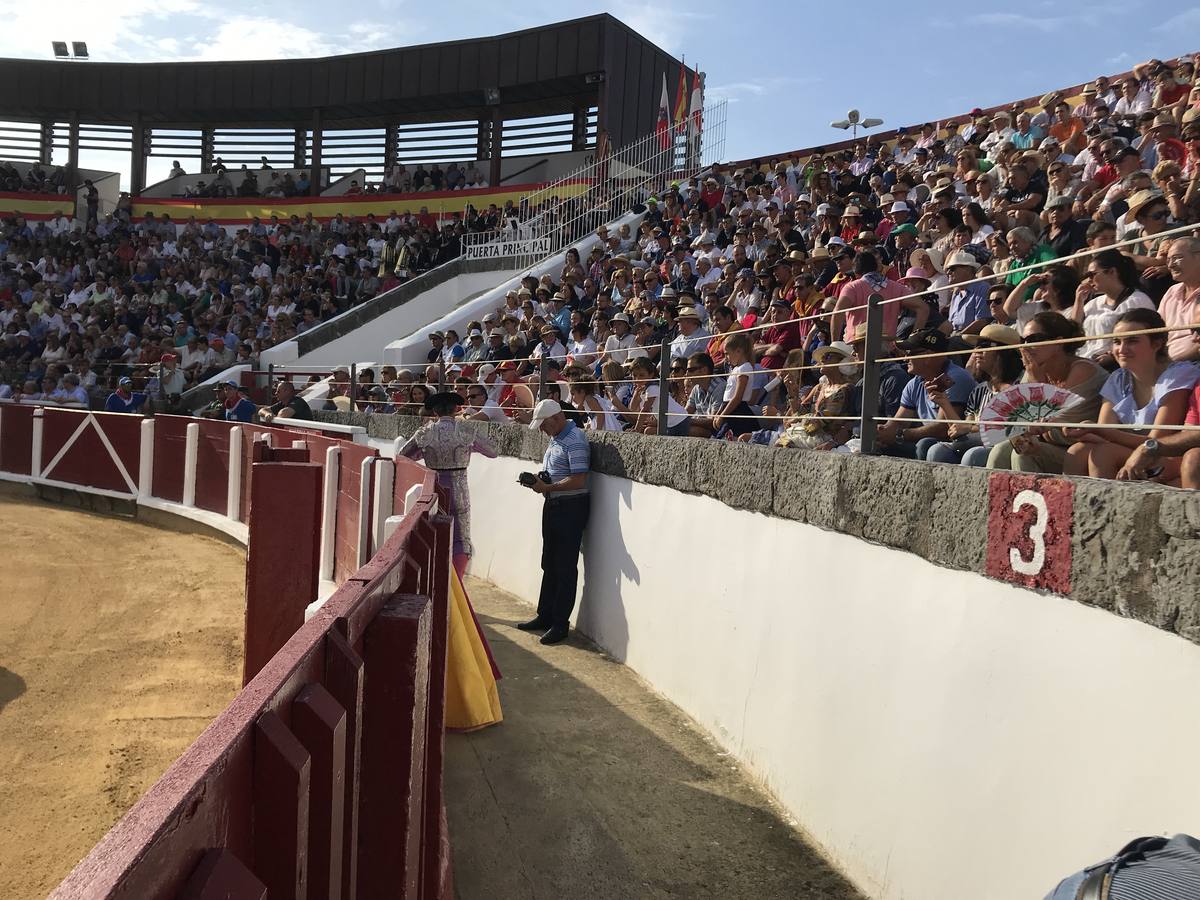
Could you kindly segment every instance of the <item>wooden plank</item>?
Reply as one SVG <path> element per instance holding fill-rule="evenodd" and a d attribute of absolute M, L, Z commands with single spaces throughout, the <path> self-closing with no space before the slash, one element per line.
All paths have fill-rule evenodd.
<path fill-rule="evenodd" d="M 219 848 L 208 851 L 196 867 L 184 888 L 178 896 L 178 900 L 267 900 L 267 889 L 235 854 L 226 849 Z"/>
<path fill-rule="evenodd" d="M 360 837 L 358 857 L 359 897 L 417 897 L 420 878 L 425 753 L 432 610 L 428 598 L 399 595 L 382 609 L 366 630 L 363 653 L 367 675 L 364 694 L 361 762 L 363 783 L 371 787 L 360 798 Z"/>
<path fill-rule="evenodd" d="M 254 872 L 267 887 L 272 900 L 308 900 L 307 866 L 311 764 L 309 754 L 274 711 L 266 711 L 255 723 L 253 798 L 253 828 Z"/>
<path fill-rule="evenodd" d="M 320 683 L 304 687 L 292 703 L 292 731 L 311 757 L 308 859 L 308 878 L 313 896 L 339 900 L 342 896 L 342 867 L 346 766 L 346 711 Z"/>
<path fill-rule="evenodd" d="M 357 854 L 359 834 L 359 803 L 361 779 L 361 730 L 365 663 L 338 631 L 332 629 L 325 638 L 325 688 L 346 713 L 345 741 L 344 816 L 341 853 L 341 895 L 344 900 L 354 900 L 357 887 Z"/>

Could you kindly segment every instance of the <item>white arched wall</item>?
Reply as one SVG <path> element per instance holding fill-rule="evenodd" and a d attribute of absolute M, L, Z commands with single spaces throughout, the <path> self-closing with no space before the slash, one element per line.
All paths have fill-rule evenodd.
<path fill-rule="evenodd" d="M 709 498 L 593 473 L 593 512 L 585 543 L 577 627 L 693 717 L 767 786 L 805 830 L 867 895 L 890 900 L 1007 900 L 1042 897 L 1063 877 L 1143 834 L 1200 831 L 1200 781 L 1191 776 L 1200 730 L 1192 688 L 1200 682 L 1200 648 L 1177 636 L 1056 595 L 1046 595 L 927 562 L 918 556 L 800 523 L 737 510 Z M 535 603 L 539 581 L 541 499 L 515 484 L 528 461 L 476 457 L 471 465 L 473 573 Z"/>

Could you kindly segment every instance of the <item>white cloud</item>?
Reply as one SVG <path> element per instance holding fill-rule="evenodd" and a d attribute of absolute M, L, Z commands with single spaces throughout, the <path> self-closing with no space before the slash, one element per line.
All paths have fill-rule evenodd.
<path fill-rule="evenodd" d="M 0 30 L 0 57 L 51 58 L 50 42 L 54 40 L 82 40 L 87 42 L 91 57 L 105 60 L 122 61 L 145 58 L 144 53 L 137 51 L 148 43 L 144 35 L 157 21 L 180 16 L 206 16 L 210 15 L 198 0 L 108 0 L 102 3 L 91 0 L 61 0 L 51 11 L 37 4 L 9 5 L 5 12 L 5 27 Z"/>
<path fill-rule="evenodd" d="M 1055 32 L 1069 25 L 1076 24 L 1080 21 L 1079 17 L 1063 16 L 1032 16 L 1010 12 L 987 12 L 974 14 L 967 17 L 968 24 L 1001 27 L 1012 27 L 1037 30 L 1046 33 Z"/>
<path fill-rule="evenodd" d="M 1193 7 L 1177 14 L 1151 29 L 1157 32 L 1180 32 L 1200 28 L 1200 7 Z"/>
<path fill-rule="evenodd" d="M 773 77 L 755 78 L 706 87 L 706 100 L 725 99 L 732 103 L 738 102 L 742 99 L 752 97 L 764 97 L 776 95 L 782 100 L 788 96 L 785 92 L 804 86 L 818 84 L 823 80 L 819 77 L 813 76 L 800 77 L 781 76 Z"/>
<path fill-rule="evenodd" d="M 677 56 L 690 45 L 689 33 L 695 24 L 712 20 L 713 14 L 694 10 L 691 6 L 673 2 L 641 3 L 624 0 L 614 5 L 611 13 L 636 32 L 669 53 Z"/>

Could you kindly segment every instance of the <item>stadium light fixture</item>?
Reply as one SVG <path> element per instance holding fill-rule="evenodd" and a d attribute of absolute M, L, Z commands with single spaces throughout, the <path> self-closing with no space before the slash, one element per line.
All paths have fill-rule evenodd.
<path fill-rule="evenodd" d="M 89 59 L 89 54 L 86 42 L 82 41 L 72 41 L 72 50 L 73 54 L 76 59 Z"/>
<path fill-rule="evenodd" d="M 57 58 L 69 58 L 70 55 L 68 49 L 67 43 L 64 41 L 52 41 L 52 45 L 54 56 Z"/>
<path fill-rule="evenodd" d="M 830 127 L 847 130 L 853 129 L 853 136 L 856 140 L 857 134 L 857 129 L 860 127 L 866 129 L 876 127 L 883 124 L 883 120 L 879 118 L 862 118 L 858 109 L 852 109 L 847 112 L 845 120 L 836 120 L 830 123 Z"/>

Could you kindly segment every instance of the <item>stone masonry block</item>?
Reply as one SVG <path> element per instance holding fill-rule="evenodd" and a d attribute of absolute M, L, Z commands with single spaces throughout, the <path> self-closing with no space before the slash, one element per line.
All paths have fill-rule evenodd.
<path fill-rule="evenodd" d="M 1079 479 L 1075 486 L 1072 581 L 1074 599 L 1151 623 L 1159 617 L 1151 593 L 1154 565 L 1169 538 L 1159 525 L 1164 489 L 1158 486 L 1122 485 L 1091 479 Z"/>
<path fill-rule="evenodd" d="M 718 441 L 707 441 L 698 444 L 694 459 L 695 491 L 718 500 L 731 507 L 770 514 L 773 503 L 772 469 L 774 449 L 765 446 Z"/>
<path fill-rule="evenodd" d="M 1177 633 L 1194 642 L 1200 643 L 1200 589 L 1200 540 L 1169 537 L 1152 566 L 1152 577 L 1150 613 L 1154 619 L 1148 623 Z"/>
<path fill-rule="evenodd" d="M 1173 537 L 1200 540 L 1200 492 L 1168 490 L 1163 492 L 1159 516 L 1159 524 L 1163 531 Z"/>
<path fill-rule="evenodd" d="M 591 453 L 591 467 L 594 472 L 615 477 L 639 480 L 639 476 L 643 471 L 643 462 L 647 446 L 645 438 L 620 432 L 598 432 L 590 435 Z"/>
<path fill-rule="evenodd" d="M 932 464 L 857 456 L 847 456 L 841 470 L 841 514 L 838 530 L 892 547 L 920 552 L 926 547 L 933 485 Z"/>
<path fill-rule="evenodd" d="M 688 493 L 695 493 L 694 458 L 704 439 L 692 438 L 648 436 L 642 439 L 645 451 L 641 459 L 640 480 L 648 484 L 664 486 Z"/>
<path fill-rule="evenodd" d="M 778 449 L 773 455 L 773 514 L 784 518 L 796 520 L 831 530 L 835 528 L 839 514 L 839 490 L 842 467 L 846 454 L 796 449 L 790 450 Z"/>
<path fill-rule="evenodd" d="M 947 465 L 934 465 L 929 468 L 932 479 L 932 503 L 928 517 L 928 559 L 934 563 L 980 573 L 984 572 L 988 531 L 988 469 Z"/>

